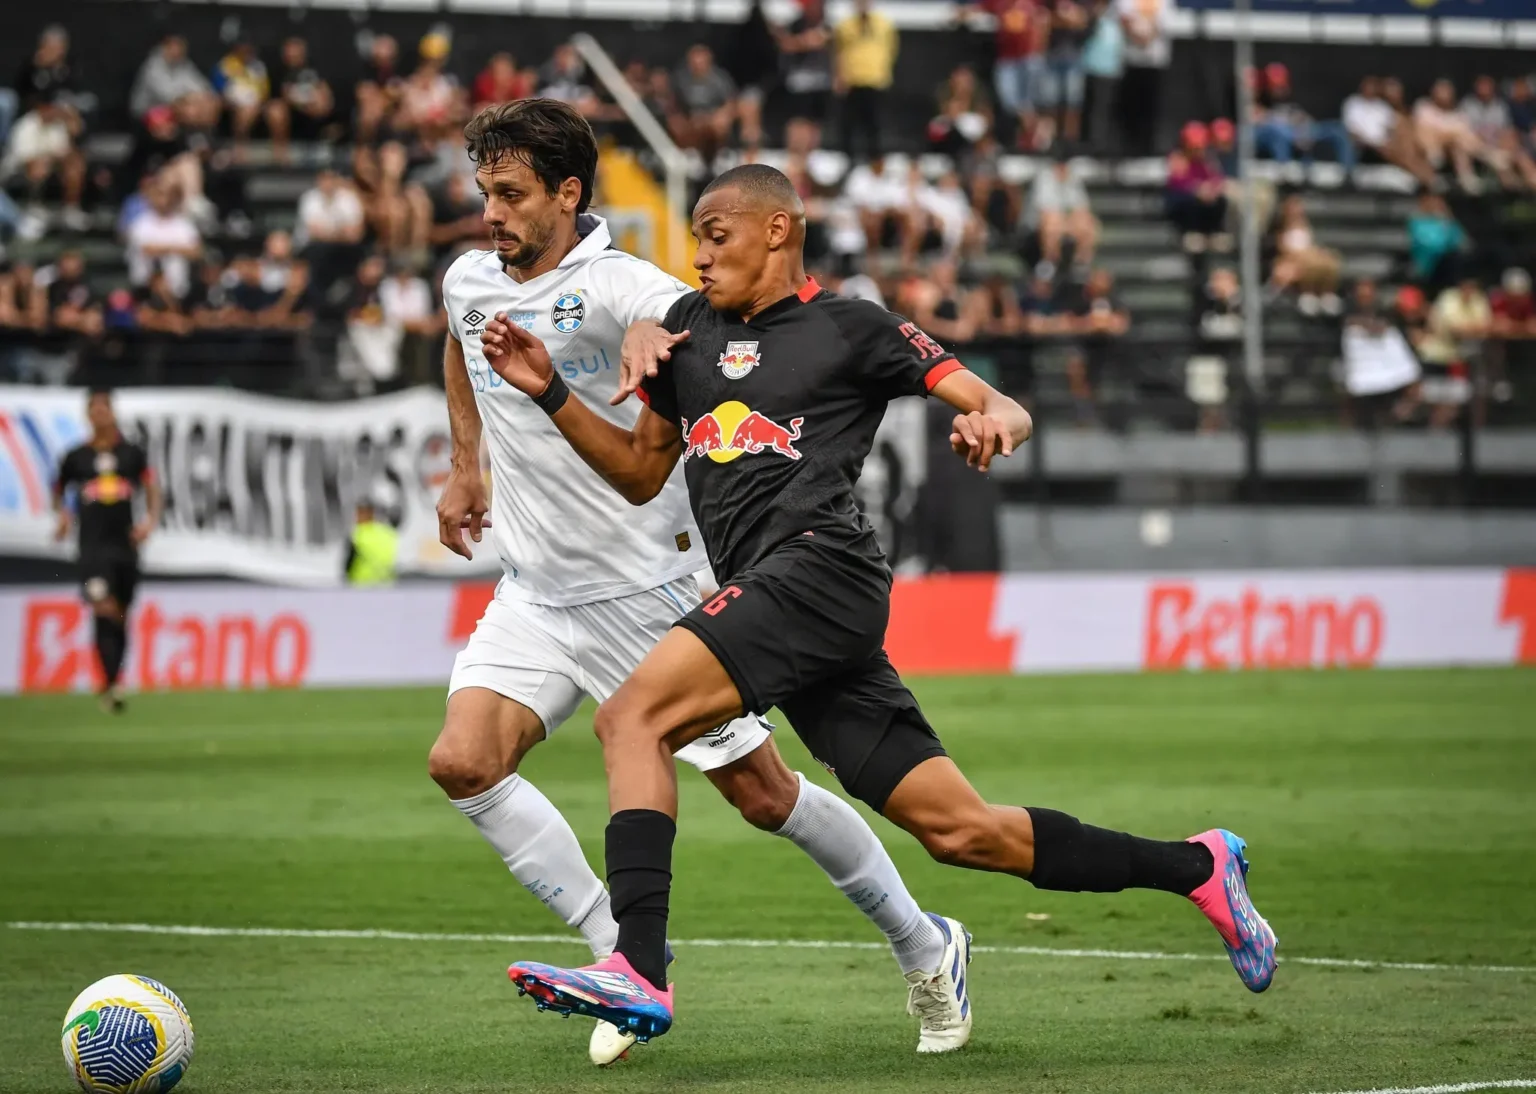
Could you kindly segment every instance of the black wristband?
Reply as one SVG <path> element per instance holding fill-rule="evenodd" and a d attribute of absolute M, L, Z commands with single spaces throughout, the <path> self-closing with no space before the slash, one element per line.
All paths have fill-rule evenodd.
<path fill-rule="evenodd" d="M 566 384 L 558 373 L 552 373 L 548 386 L 541 394 L 532 397 L 532 401 L 548 415 L 553 415 L 564 406 L 570 393 Z"/>

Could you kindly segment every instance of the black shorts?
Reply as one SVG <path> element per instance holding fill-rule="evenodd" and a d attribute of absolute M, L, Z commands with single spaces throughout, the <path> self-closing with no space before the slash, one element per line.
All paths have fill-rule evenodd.
<path fill-rule="evenodd" d="M 763 713 L 777 705 L 813 756 L 833 773 L 849 793 L 879 812 L 901 779 L 919 763 L 946 752 L 882 649 L 889 612 L 889 579 L 880 568 L 808 535 L 788 541 L 748 570 L 725 582 L 720 592 L 676 623 L 701 638 L 735 682 L 746 712 Z"/>
<path fill-rule="evenodd" d="M 138 560 L 136 552 L 116 548 L 104 549 L 82 546 L 79 564 L 82 594 L 87 601 L 93 604 L 109 597 L 117 601 L 118 605 L 126 610 L 133 600 L 139 578 Z"/>

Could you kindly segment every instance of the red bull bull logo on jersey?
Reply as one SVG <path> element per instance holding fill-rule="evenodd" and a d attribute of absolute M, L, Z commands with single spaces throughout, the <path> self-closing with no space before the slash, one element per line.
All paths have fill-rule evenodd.
<path fill-rule="evenodd" d="M 774 453 L 795 460 L 800 459 L 802 454 L 793 444 L 802 436 L 800 431 L 804 418 L 798 417 L 790 420 L 787 427 L 737 401 L 727 401 L 691 423 L 683 420 L 683 431 L 685 446 L 683 457 L 685 461 L 695 456 L 707 456 L 715 462 L 726 463 L 744 454 Z"/>

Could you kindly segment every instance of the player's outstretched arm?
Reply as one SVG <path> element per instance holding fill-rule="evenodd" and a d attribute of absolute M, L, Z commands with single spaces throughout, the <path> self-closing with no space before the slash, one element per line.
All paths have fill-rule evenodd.
<path fill-rule="evenodd" d="M 954 420 L 950 441 L 955 452 L 965 457 L 968 465 L 986 472 L 994 456 L 1010 456 L 1015 447 L 1027 441 L 1032 433 L 1032 420 L 1028 412 L 1013 399 L 1001 394 L 969 370 L 958 370 L 947 375 L 934 386 L 931 393 L 959 411 Z"/>
<path fill-rule="evenodd" d="M 505 381 L 531 397 L 541 407 L 582 459 L 633 505 L 645 504 L 661 492 L 682 451 L 682 436 L 677 426 L 645 407 L 632 430 L 625 430 L 598 416 L 567 388 L 562 379 L 555 373 L 546 347 L 539 339 L 498 312 L 482 333 L 482 345 L 488 363 Z"/>

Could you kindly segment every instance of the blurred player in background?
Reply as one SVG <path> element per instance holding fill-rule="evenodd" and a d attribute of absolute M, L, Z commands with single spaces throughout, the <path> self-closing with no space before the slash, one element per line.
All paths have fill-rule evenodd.
<path fill-rule="evenodd" d="M 158 524 L 162 506 L 161 492 L 142 448 L 125 440 L 119 431 L 109 390 L 93 389 L 88 396 L 87 412 L 92 438 L 64 455 L 52 492 L 57 519 L 56 539 L 63 541 L 78 521 L 78 561 L 83 593 L 94 614 L 94 641 L 104 677 L 99 697 L 103 709 L 117 714 L 125 708 L 118 682 L 127 651 L 127 616 L 139 578 L 138 549 Z M 135 522 L 133 499 L 142 488 L 145 503 L 143 520 Z M 69 509 L 68 494 L 75 487 L 75 513 Z"/>
<path fill-rule="evenodd" d="M 1273 977 L 1275 937 L 1248 899 L 1243 841 L 1218 828 L 1181 841 L 1154 840 L 1094 827 L 1058 810 L 988 804 L 953 762 L 883 651 L 892 577 L 871 525 L 855 504 L 854 484 L 891 398 L 930 393 L 956 409 L 950 444 L 980 471 L 1031 436 L 1030 415 L 965 368 L 920 329 L 872 303 L 830 295 L 804 273 L 805 208 L 789 178 L 770 166 L 749 164 L 725 172 L 706 187 L 693 213 L 702 291 L 681 298 L 662 321 L 631 328 L 621 398 L 637 388 L 646 404 L 630 429 L 592 411 L 565 383 L 535 333 L 498 319 L 482 338 L 489 358 L 503 378 L 527 392 L 586 461 L 635 505 L 653 498 L 684 463 L 690 499 L 723 590 L 679 620 L 596 715 L 609 777 L 608 873 L 619 938 L 612 957 L 582 970 L 519 962 L 508 973 L 542 1005 L 588 1014 L 650 1037 L 668 1031 L 674 1010 L 664 960 L 677 796 L 672 754 L 724 719 L 780 707 L 812 755 L 835 773 L 847 792 L 916 837 L 937 861 L 1018 876 L 1047 890 L 1107 892 L 1144 887 L 1188 896 L 1216 927 L 1245 986 L 1262 992 Z M 968 939 L 946 948 L 945 992 L 963 1000 Z"/>
<path fill-rule="evenodd" d="M 635 509 L 582 462 L 534 400 L 501 380 L 484 358 L 480 336 L 491 315 L 502 314 L 546 338 L 569 385 L 601 406 L 616 386 L 623 333 L 633 321 L 661 318 L 689 288 L 649 263 L 613 248 L 605 222 L 587 213 L 598 157 L 590 126 L 574 109 L 553 99 L 530 99 L 485 109 L 464 130 L 495 249 L 469 251 L 448 270 L 442 289 L 449 327 L 444 367 L 453 446 L 453 468 L 439 504 L 440 538 L 449 548 L 469 558 L 462 528 L 478 543 L 487 525 L 504 570 L 493 599 L 454 665 L 444 726 L 428 760 L 432 777 L 496 849 L 519 882 L 563 920 L 580 930 L 597 959 L 609 957 L 619 937 L 607 891 L 589 865 L 568 822 L 545 796 L 516 773 L 524 754 L 571 715 L 586 694 L 605 701 L 679 617 L 701 604 L 695 573 L 707 565 L 680 474 L 672 477 L 649 504 Z M 920 910 L 870 827 L 846 802 L 786 768 L 762 720 L 754 715 L 716 723 L 677 754 L 702 772 L 751 824 L 794 841 L 885 934 L 909 983 L 909 1010 L 921 1019 L 920 1052 L 942 1052 L 962 1046 L 970 1033 L 970 1013 L 934 991 L 950 938 L 964 929 Z M 600 1022 L 589 1049 L 594 1063 L 611 1063 L 636 1039 Z M 483 427 L 490 455 L 493 491 L 490 521 L 478 455 Z M 598 411 L 619 428 L 632 428 L 639 412 L 633 403 Z"/>

